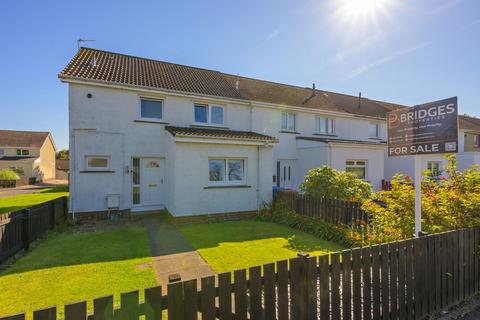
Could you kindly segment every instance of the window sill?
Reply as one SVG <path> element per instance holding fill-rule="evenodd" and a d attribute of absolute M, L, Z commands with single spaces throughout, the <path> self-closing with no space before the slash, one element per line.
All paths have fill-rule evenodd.
<path fill-rule="evenodd" d="M 378 137 L 369 137 L 368 139 L 372 140 L 376 140 L 381 141 L 382 139 Z"/>
<path fill-rule="evenodd" d="M 115 173 L 115 171 L 107 170 L 86 170 L 82 171 L 78 171 L 81 173 Z"/>
<path fill-rule="evenodd" d="M 296 131 L 284 130 L 280 130 L 279 133 L 295 134 L 300 134 L 300 133 Z"/>
<path fill-rule="evenodd" d="M 141 119 L 138 119 L 134 120 L 134 122 L 143 123 L 149 123 L 160 124 L 164 124 L 168 125 L 169 123 L 164 121 L 158 120 L 160 121 L 152 120 Z"/>
<path fill-rule="evenodd" d="M 204 187 L 204 189 L 222 189 L 239 188 L 251 188 L 251 186 L 249 185 L 212 185 Z"/>
<path fill-rule="evenodd" d="M 315 133 L 312 135 L 319 136 L 324 136 L 333 137 L 337 137 L 337 135 L 335 134 L 330 134 L 324 133 L 326 134 L 320 133 Z"/>
<path fill-rule="evenodd" d="M 229 130 L 229 128 L 224 126 L 219 125 L 201 124 L 193 124 L 189 126 L 195 128 L 205 128 L 220 129 Z"/>

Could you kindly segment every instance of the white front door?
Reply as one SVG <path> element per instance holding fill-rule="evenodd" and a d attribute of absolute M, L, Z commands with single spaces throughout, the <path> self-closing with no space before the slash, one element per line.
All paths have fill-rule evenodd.
<path fill-rule="evenodd" d="M 280 165 L 280 187 L 288 189 L 293 189 L 294 187 L 294 164 L 295 164 L 294 160 L 281 160 L 279 161 Z"/>
<path fill-rule="evenodd" d="M 133 206 L 138 210 L 152 210 L 159 209 L 164 207 L 164 190 L 163 186 L 164 182 L 164 160 L 157 158 L 134 158 L 133 161 L 132 172 L 133 186 L 132 190 L 133 200 Z"/>

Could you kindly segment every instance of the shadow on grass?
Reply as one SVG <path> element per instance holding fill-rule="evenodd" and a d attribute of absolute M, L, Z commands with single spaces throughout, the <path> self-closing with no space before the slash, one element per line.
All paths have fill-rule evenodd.
<path fill-rule="evenodd" d="M 181 230 L 196 249 L 210 248 L 219 246 L 220 243 L 231 242 L 241 242 L 274 238 L 282 238 L 287 239 L 288 243 L 286 248 L 299 252 L 326 251 L 336 251 L 344 249 L 342 246 L 336 243 L 320 239 L 313 236 L 292 228 L 274 223 L 250 220 L 244 221 L 229 222 L 206 224 L 190 225 L 181 227 Z"/>
<path fill-rule="evenodd" d="M 48 187 L 44 189 L 40 189 L 37 191 L 32 192 L 34 193 L 54 193 L 65 192 L 69 192 L 69 186 L 67 185 L 57 185 L 59 186 L 49 187 Z"/>
<path fill-rule="evenodd" d="M 41 269 L 83 264 L 124 260 L 150 257 L 145 232 L 142 226 L 123 226 L 110 231 L 81 233 L 76 233 L 72 226 L 61 232 L 50 232 L 44 238 L 39 240 L 27 254 L 12 265 L 0 273 L 0 277 L 4 275 L 24 272 Z"/>

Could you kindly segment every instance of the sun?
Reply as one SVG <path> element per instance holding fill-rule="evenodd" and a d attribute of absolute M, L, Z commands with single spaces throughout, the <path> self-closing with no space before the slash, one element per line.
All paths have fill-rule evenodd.
<path fill-rule="evenodd" d="M 390 8 L 397 0 L 335 0 L 335 17 L 348 25 L 355 26 L 372 24 L 376 24 L 380 18 L 389 14 Z"/>
<path fill-rule="evenodd" d="M 370 16 L 378 14 L 378 12 L 383 10 L 388 1 L 389 0 L 341 0 L 339 6 L 340 4 L 340 9 L 346 17 L 354 18 L 359 17 Z"/>

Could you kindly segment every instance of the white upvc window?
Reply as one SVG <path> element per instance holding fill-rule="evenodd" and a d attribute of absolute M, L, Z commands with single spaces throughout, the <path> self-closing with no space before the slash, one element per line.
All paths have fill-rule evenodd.
<path fill-rule="evenodd" d="M 380 124 L 376 123 L 370 123 L 369 130 L 369 137 L 372 138 L 380 138 Z"/>
<path fill-rule="evenodd" d="M 429 170 L 431 177 L 433 177 L 435 178 L 440 176 L 441 174 L 441 162 L 439 161 L 428 161 L 427 164 L 427 169 Z"/>
<path fill-rule="evenodd" d="M 86 156 L 85 159 L 85 164 L 86 170 L 91 171 L 103 171 L 110 170 L 110 157 L 108 156 Z"/>
<path fill-rule="evenodd" d="M 204 104 L 194 103 L 194 123 L 199 124 L 217 126 L 224 126 L 225 120 L 225 116 L 224 107 L 215 105 Z"/>
<path fill-rule="evenodd" d="M 474 147 L 480 147 L 480 136 L 479 134 L 475 134 L 473 137 L 474 145 Z"/>
<path fill-rule="evenodd" d="M 29 156 L 29 150 L 27 149 L 17 149 L 16 152 L 17 156 Z"/>
<path fill-rule="evenodd" d="M 317 117 L 317 132 L 321 134 L 333 134 L 335 130 L 335 123 L 334 119 L 323 117 Z"/>
<path fill-rule="evenodd" d="M 295 113 L 286 112 L 282 112 L 281 117 L 281 129 L 284 130 L 291 131 L 295 131 L 296 129 L 296 117 Z"/>
<path fill-rule="evenodd" d="M 365 160 L 347 160 L 346 163 L 346 167 L 345 171 L 348 172 L 352 173 L 361 179 L 366 179 L 367 175 L 367 161 Z"/>
<path fill-rule="evenodd" d="M 142 119 L 157 120 L 162 120 L 163 118 L 163 100 L 150 99 L 146 98 L 141 98 L 140 103 L 140 116 Z"/>
<path fill-rule="evenodd" d="M 246 180 L 245 177 L 245 159 L 239 158 L 209 158 L 209 183 L 213 185 L 226 185 L 245 184 Z"/>

